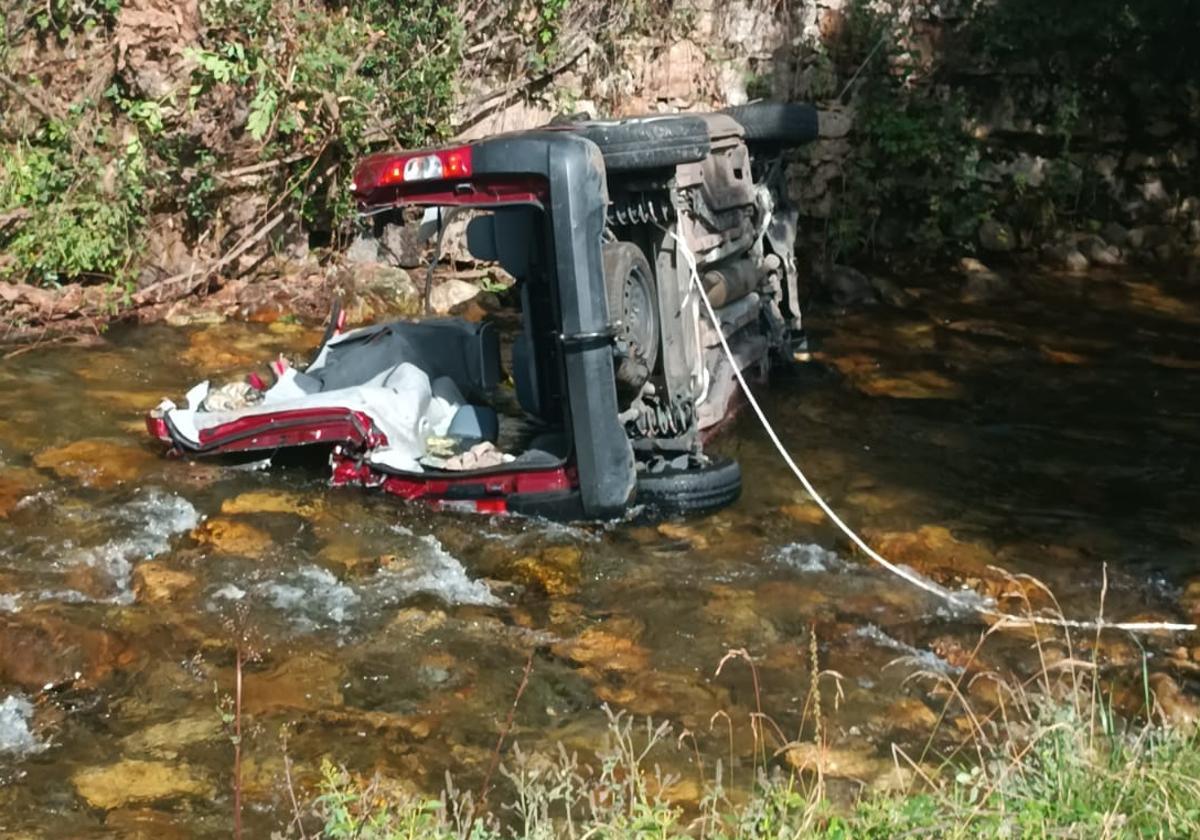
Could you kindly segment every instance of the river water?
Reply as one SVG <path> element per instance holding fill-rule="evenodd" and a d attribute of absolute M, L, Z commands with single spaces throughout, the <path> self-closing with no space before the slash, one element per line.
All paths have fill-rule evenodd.
<path fill-rule="evenodd" d="M 309 796 L 322 757 L 435 792 L 449 770 L 469 788 L 483 776 L 527 662 L 533 662 L 510 737 L 528 751 L 563 744 L 587 758 L 607 732 L 606 707 L 670 721 L 695 733 L 701 750 L 749 781 L 749 714 L 760 706 L 790 736 L 800 731 L 810 684 L 812 638 L 821 668 L 838 672 L 824 689 L 827 738 L 852 754 L 878 758 L 893 744 L 923 744 L 944 704 L 936 679 L 988 671 L 1021 679 L 1037 671 L 1040 661 L 1028 634 L 994 634 L 972 660 L 984 624 L 890 577 L 856 554 L 805 497 L 748 413 L 712 444 L 740 460 L 747 480 L 742 500 L 716 515 L 692 521 L 574 526 L 439 513 L 361 491 L 327 488 L 321 468 L 298 464 L 261 468 L 165 460 L 140 421 L 145 410 L 203 377 L 232 378 L 282 352 L 301 359 L 320 337 L 317 330 L 279 323 L 116 329 L 97 347 L 44 347 L 0 362 L 0 834 L 7 837 L 228 837 L 230 832 L 232 745 L 220 711 L 233 691 L 237 647 L 245 652 L 244 785 L 249 836 L 267 836 L 290 819 L 284 741 L 298 797 Z M 910 306 L 817 312 L 808 321 L 818 358 L 760 393 L 786 444 L 840 513 L 893 557 L 947 587 L 967 587 L 1020 611 L 1019 589 L 1042 607 L 1045 595 L 996 571 L 1037 575 L 1072 617 L 1096 615 L 1107 565 L 1106 617 L 1181 620 L 1196 610 L 1200 433 L 1200 296 L 1130 272 L 1081 278 L 1022 276 L 1019 301 L 971 307 L 935 284 L 915 289 Z M 1144 639 L 1147 667 L 1188 691 L 1196 689 L 1200 636 Z M 1143 654 L 1132 640 L 1114 635 L 1097 655 L 1114 686 L 1139 680 Z M 657 758 L 686 779 L 696 773 L 690 743 Z M 743 659 L 715 669 L 731 649 L 745 649 L 756 662 L 759 692 Z"/>

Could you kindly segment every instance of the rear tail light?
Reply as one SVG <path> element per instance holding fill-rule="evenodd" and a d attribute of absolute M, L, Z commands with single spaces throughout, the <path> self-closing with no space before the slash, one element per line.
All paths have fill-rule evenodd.
<path fill-rule="evenodd" d="M 468 178 L 471 174 L 471 146 L 427 152 L 373 155 L 365 159 L 357 168 L 350 188 L 352 192 L 363 195 L 379 188 L 414 182 Z"/>

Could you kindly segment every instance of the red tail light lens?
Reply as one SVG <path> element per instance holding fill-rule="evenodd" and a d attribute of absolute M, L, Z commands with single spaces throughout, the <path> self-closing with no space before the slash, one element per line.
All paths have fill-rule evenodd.
<path fill-rule="evenodd" d="M 360 196 L 364 196 L 379 188 L 407 183 L 468 178 L 472 172 L 472 150 L 470 146 L 456 148 L 414 153 L 384 153 L 370 156 L 362 161 L 356 170 L 350 191 Z"/>

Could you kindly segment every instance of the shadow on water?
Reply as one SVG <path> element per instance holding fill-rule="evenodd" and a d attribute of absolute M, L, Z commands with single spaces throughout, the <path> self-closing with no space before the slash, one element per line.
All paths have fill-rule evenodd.
<path fill-rule="evenodd" d="M 512 734 L 526 749 L 562 743 L 586 756 L 598 747 L 607 722 L 601 704 L 676 721 L 696 732 L 704 751 L 727 756 L 726 734 L 709 728 L 718 709 L 742 724 L 757 701 L 748 668 L 716 665 L 729 648 L 746 647 L 759 665 L 763 707 L 788 730 L 799 725 L 808 678 L 809 634 L 816 634 L 822 666 L 841 672 L 844 692 L 832 737 L 860 751 L 925 737 L 940 701 L 913 673 L 985 668 L 1020 675 L 1036 667 L 1026 638 L 998 638 L 979 663 L 968 657 L 983 625 L 889 579 L 853 553 L 786 472 L 751 416 L 743 415 L 715 445 L 741 461 L 747 485 L 737 505 L 700 521 L 574 526 L 440 514 L 365 493 L 326 488 L 319 454 L 271 469 L 162 460 L 140 424 L 143 411 L 201 376 L 231 378 L 281 352 L 302 356 L 319 336 L 300 327 L 226 324 L 203 329 L 152 327 L 114 333 L 100 349 L 53 348 L 0 367 L 0 830 L 49 837 L 187 826 L 187 836 L 229 836 L 231 746 L 216 707 L 234 684 L 231 615 L 245 611 L 258 656 L 246 669 L 245 787 L 249 830 L 262 836 L 288 819 L 280 729 L 286 724 L 298 788 L 310 790 L 322 755 L 365 773 L 377 769 L 433 790 L 450 770 L 469 786 L 481 779 L 528 655 L 535 663 Z M 1108 616 L 1183 618 L 1200 529 L 1195 523 L 1200 314 L 1195 297 L 1124 273 L 1077 281 L 1054 277 L 1024 277 L 1022 302 L 1003 307 L 969 307 L 926 287 L 911 308 L 815 313 L 809 320 L 818 360 L 777 379 L 763 403 L 791 449 L 832 504 L 888 554 L 947 586 L 969 586 L 1014 607 L 996 565 L 1046 580 L 1071 615 L 1095 614 L 1104 563 L 1108 564 Z M 1150 640 L 1151 664 L 1187 685 L 1199 667 L 1180 640 Z M 1116 681 L 1136 674 L 1141 657 L 1132 641 L 1113 638 L 1101 652 Z M 683 749 L 662 759 L 685 772 L 693 758 Z"/>

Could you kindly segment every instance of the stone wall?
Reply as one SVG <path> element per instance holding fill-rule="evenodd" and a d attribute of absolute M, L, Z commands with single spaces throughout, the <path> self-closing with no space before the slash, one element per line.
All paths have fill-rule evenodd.
<path fill-rule="evenodd" d="M 1028 255 L 1077 272 L 1096 264 L 1195 260 L 1200 253 L 1200 180 L 1196 158 L 1200 133 L 1200 89 L 1194 79 L 1155 80 L 1119 53 L 1072 70 L 1074 41 L 1056 45 L 1043 55 L 1010 47 L 1013 29 L 1032 0 L 1014 0 L 1000 19 L 993 4 L 912 0 L 731 0 L 689 0 L 672 5 L 657 32 L 620 39 L 603 61 L 587 49 L 536 95 L 510 104 L 467 128 L 466 137 L 537 124 L 561 110 L 610 115 L 707 109 L 759 97 L 817 103 L 822 111 L 821 140 L 797 154 L 791 181 L 793 197 L 802 211 L 804 252 L 816 269 L 840 262 L 893 262 L 908 255 L 931 261 L 975 254 L 994 261 Z M 1045 15 L 1088 15 L 1068 2 L 1059 13 L 1047 6 Z M 1196 29 L 1198 17 L 1181 8 L 1179 25 Z"/>

